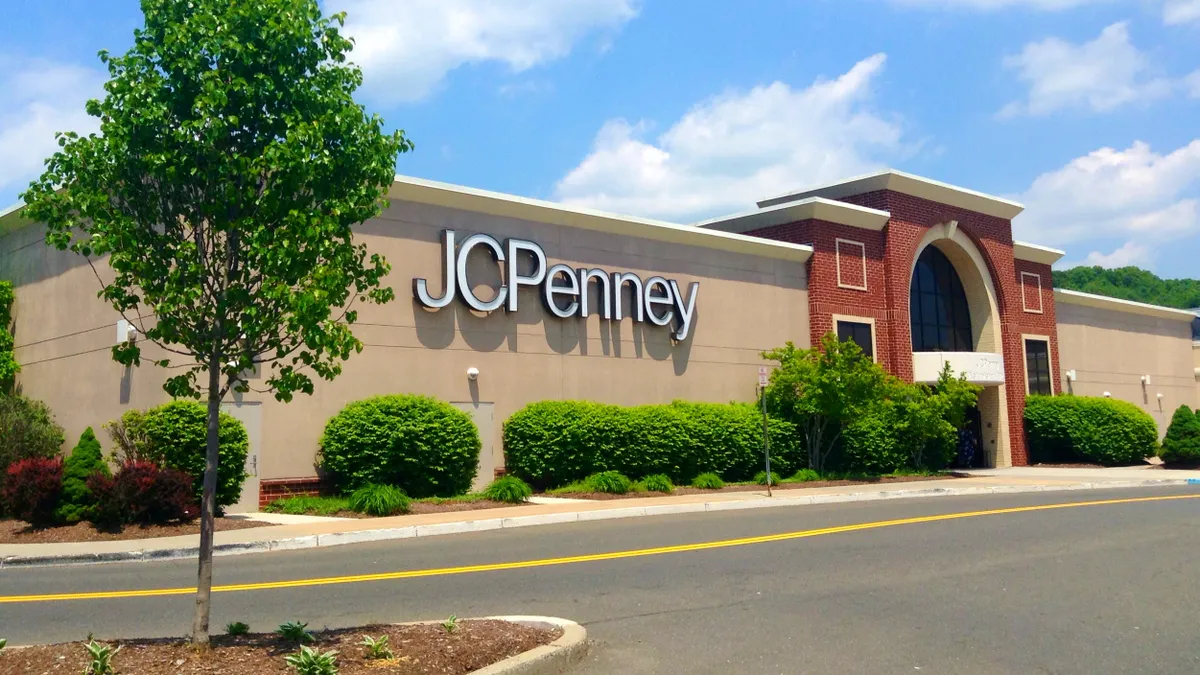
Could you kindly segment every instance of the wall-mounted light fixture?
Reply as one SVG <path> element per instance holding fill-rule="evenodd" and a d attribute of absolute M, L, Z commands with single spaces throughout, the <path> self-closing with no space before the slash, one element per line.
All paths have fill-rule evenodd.
<path fill-rule="evenodd" d="M 479 373 L 479 369 L 475 367 L 469 367 L 467 370 L 467 375 L 468 379 L 473 381 L 478 379 Z"/>
<path fill-rule="evenodd" d="M 1111 398 L 1112 395 L 1111 392 L 1105 391 L 1104 393 L 1103 391 L 1103 396 L 1107 398 Z"/>
<path fill-rule="evenodd" d="M 1073 382 L 1077 380 L 1077 375 L 1076 370 L 1073 369 L 1066 372 L 1066 377 L 1069 382 Z"/>
<path fill-rule="evenodd" d="M 1149 374 L 1141 376 L 1141 382 L 1143 386 L 1146 386 L 1152 384 L 1151 377 Z"/>
<path fill-rule="evenodd" d="M 135 342 L 137 338 L 138 332 L 135 326 L 125 319 L 119 319 L 116 325 L 116 344 L 126 344 Z"/>

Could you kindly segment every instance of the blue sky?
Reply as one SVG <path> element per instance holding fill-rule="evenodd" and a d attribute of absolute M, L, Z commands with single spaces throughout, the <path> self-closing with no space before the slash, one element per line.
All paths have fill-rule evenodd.
<path fill-rule="evenodd" d="M 323 0 L 326 11 L 346 10 L 366 82 L 359 99 L 409 134 L 418 148 L 398 161 L 398 173 L 680 222 L 751 209 L 755 199 L 888 166 L 1023 201 L 1029 209 L 1015 223 L 1017 238 L 1067 249 L 1066 264 L 1141 265 L 1165 276 L 1200 276 L 1200 0 L 529 0 Z M 53 131 L 94 129 L 82 106 L 104 81 L 95 52 L 126 50 L 141 16 L 136 0 L 50 0 L 5 8 L 12 30 L 0 50 L 0 204 L 12 203 L 53 149 Z"/>

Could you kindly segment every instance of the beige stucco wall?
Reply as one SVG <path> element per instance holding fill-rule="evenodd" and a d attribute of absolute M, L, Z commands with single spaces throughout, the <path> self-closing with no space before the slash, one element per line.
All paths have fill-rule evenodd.
<path fill-rule="evenodd" d="M 1193 343 L 1194 371 L 1194 375 L 1196 382 L 1196 395 L 1194 405 L 1196 408 L 1200 408 L 1200 340 Z"/>
<path fill-rule="evenodd" d="M 1078 395 L 1101 396 L 1107 391 L 1114 397 L 1134 403 L 1146 410 L 1156 419 L 1161 434 L 1165 432 L 1174 411 L 1181 404 L 1196 405 L 1197 388 L 1195 383 L 1190 323 L 1184 321 L 1160 318 L 1128 312 L 1071 304 L 1060 299 L 1056 304 L 1061 372 L 1055 374 L 1064 390 Z M 1072 370 L 1076 372 L 1076 380 L 1068 383 L 1066 373 Z M 1143 387 L 1141 380 L 1142 375 L 1150 375 L 1150 384 Z"/>
<path fill-rule="evenodd" d="M 262 443 L 258 464 L 262 479 L 311 477 L 318 438 L 325 422 L 349 401 L 384 393 L 419 392 L 491 415 L 480 470 L 481 481 L 502 465 L 501 422 L 528 402 L 547 399 L 586 399 L 622 404 L 665 402 L 678 398 L 707 401 L 753 400 L 760 351 L 791 341 L 809 346 L 807 286 L 804 263 L 488 215 L 437 206 L 395 201 L 387 212 L 359 228 L 359 240 L 389 259 L 397 300 L 385 306 L 361 306 L 356 334 L 367 347 L 348 361 L 341 376 L 332 382 L 318 381 L 315 395 L 284 404 L 247 394 L 246 401 L 262 400 Z M 130 407 L 145 407 L 164 402 L 164 370 L 147 365 L 127 373 L 109 358 L 119 316 L 95 296 L 100 286 L 91 267 L 76 256 L 47 249 L 41 241 L 41 228 L 34 226 L 0 238 L 0 276 L 16 283 L 16 354 L 23 367 L 19 382 L 25 394 L 47 401 L 73 441 L 87 425 L 98 427 Z M 447 228 L 469 233 L 532 239 L 542 245 L 550 262 L 638 273 L 644 279 L 655 274 L 677 280 L 682 289 L 695 280 L 701 284 L 690 338 L 673 345 L 667 329 L 652 325 L 547 316 L 536 289 L 522 289 L 518 314 L 476 315 L 458 302 L 437 312 L 420 307 L 412 298 L 411 279 L 426 278 L 434 295 L 442 294 L 442 251 L 440 231 Z M 498 268 L 482 253 L 474 254 L 471 267 L 473 282 L 499 281 Z M 465 373 L 472 366 L 481 372 L 473 383 Z"/>

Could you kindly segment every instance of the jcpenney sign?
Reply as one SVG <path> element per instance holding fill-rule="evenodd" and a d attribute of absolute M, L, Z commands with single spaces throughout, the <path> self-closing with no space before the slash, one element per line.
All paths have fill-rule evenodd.
<path fill-rule="evenodd" d="M 509 238 L 501 242 L 486 234 L 470 235 L 456 245 L 456 231 L 444 230 L 443 244 L 445 291 L 441 297 L 435 298 L 429 293 L 426 280 L 418 277 L 413 280 L 414 297 L 428 308 L 442 308 L 452 303 L 456 297 L 473 310 L 489 313 L 502 307 L 508 312 L 518 312 L 518 292 L 521 286 L 538 287 L 543 305 L 550 314 L 560 318 L 587 317 L 596 312 L 605 320 L 621 321 L 627 314 L 636 322 L 648 322 L 660 326 L 672 326 L 672 337 L 679 342 L 687 339 L 695 311 L 699 282 L 692 282 L 684 294 L 676 281 L 654 276 L 643 281 L 636 273 L 610 272 L 594 268 L 573 268 L 564 264 L 549 265 L 542 247 L 533 241 Z M 504 282 L 491 299 L 482 300 L 475 295 L 467 274 L 467 262 L 472 251 L 479 247 L 488 250 L 503 272 Z M 599 307 L 589 307 L 589 283 L 594 283 L 599 291 Z M 533 272 L 523 275 L 518 272 L 522 255 L 533 260 Z M 631 307 L 623 306 L 622 290 L 630 287 Z"/>

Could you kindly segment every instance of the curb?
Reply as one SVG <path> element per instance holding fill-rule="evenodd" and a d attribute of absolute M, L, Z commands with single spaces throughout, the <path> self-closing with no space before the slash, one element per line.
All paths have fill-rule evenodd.
<path fill-rule="evenodd" d="M 933 497 L 1031 493 L 1145 487 L 1163 487 L 1200 484 L 1199 479 L 1145 479 L 1052 485 L 1011 485 L 953 488 L 936 487 L 906 490 L 787 496 L 738 501 L 705 502 L 627 507 L 587 511 L 485 519 L 447 523 L 313 535 L 265 541 L 215 545 L 214 556 L 223 556 L 329 547 L 333 546 L 536 526 L 640 517 L 781 507 Z M 0 569 L 12 567 L 54 566 L 189 559 L 198 556 L 198 546 L 107 553 L 35 556 L 10 556 L 0 560 Z"/>
<path fill-rule="evenodd" d="M 569 620 L 553 617 L 531 616 L 495 616 L 486 618 L 506 621 L 536 628 L 560 628 L 564 634 L 555 641 L 472 672 L 468 675 L 555 675 L 582 661 L 587 655 L 589 648 L 586 629 L 577 623 Z"/>

